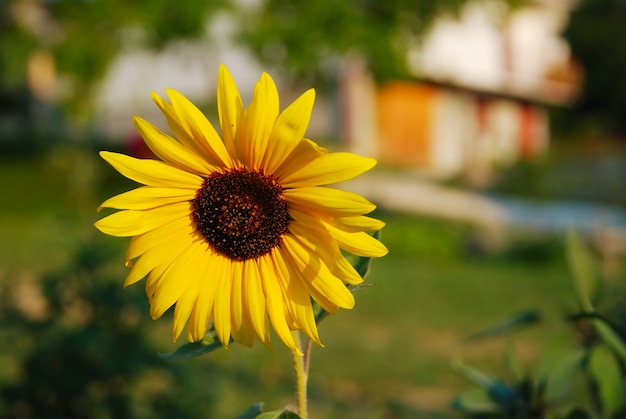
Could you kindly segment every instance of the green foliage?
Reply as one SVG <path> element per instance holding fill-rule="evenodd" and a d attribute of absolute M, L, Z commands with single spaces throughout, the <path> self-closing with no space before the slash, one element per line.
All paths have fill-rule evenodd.
<path fill-rule="evenodd" d="M 519 360 L 509 350 L 506 354 L 507 364 L 514 378 L 512 382 L 501 381 L 460 363 L 456 364 L 456 371 L 478 387 L 462 394 L 454 400 L 453 407 L 471 416 L 476 414 L 485 415 L 480 417 L 532 418 L 622 418 L 626 412 L 626 344 L 620 326 L 595 311 L 594 305 L 599 285 L 590 251 L 578 235 L 571 231 L 567 238 L 567 255 L 575 289 L 576 300 L 579 307 L 577 312 L 567 316 L 579 335 L 575 341 L 569 337 L 554 339 L 543 353 L 542 361 L 536 371 L 534 377 L 523 373 Z M 492 336 L 494 331 L 504 331 L 511 328 L 498 325 L 475 335 L 480 338 Z M 504 326 L 528 323 L 520 320 L 526 316 L 519 316 L 503 323 Z M 578 380 L 584 383 L 583 390 L 574 388 Z M 587 394 L 581 398 L 581 391 Z"/>
<path fill-rule="evenodd" d="M 626 3 L 621 0 L 584 0 L 577 6 L 572 15 L 565 36 L 571 46 L 574 57 L 581 61 L 585 76 L 584 89 L 581 98 L 572 111 L 561 120 L 560 128 L 572 132 L 592 123 L 604 133 L 626 135 L 626 121 L 623 116 L 623 111 L 626 106 L 626 82 L 623 77 L 626 72 L 626 44 L 622 41 L 624 27 L 626 23 Z"/>
<path fill-rule="evenodd" d="M 36 158 L 2 159 L 0 166 L 0 188 L 6 196 L 0 208 L 0 342 L 0 388 L 14 388 L 22 383 L 27 403 L 35 403 L 43 393 L 51 398 L 68 397 L 70 381 L 81 380 L 81 385 L 92 390 L 80 393 L 93 412 L 90 418 L 104 417 L 113 409 L 98 391 L 106 371 L 124 368 L 130 372 L 117 375 L 110 386 L 131 410 L 131 418 L 234 418 L 256 400 L 265 400 L 270 409 L 283 406 L 293 393 L 288 349 L 276 344 L 274 353 L 259 344 L 250 350 L 239 345 L 201 357 L 179 360 L 162 360 L 155 354 L 176 349 L 171 342 L 171 312 L 156 322 L 151 321 L 142 283 L 123 289 L 125 240 L 102 237 L 90 243 L 96 232 L 91 224 L 99 217 L 94 208 L 114 193 L 134 187 L 132 182 L 114 175 L 94 151 L 62 148 Z M 377 285 L 358 295 L 356 309 L 343 311 L 319 330 L 326 348 L 313 348 L 313 369 L 311 375 L 311 417 L 408 418 L 433 417 L 446 418 L 445 400 L 464 383 L 450 380 L 449 359 L 458 341 L 478 324 L 489 324 L 503 312 L 523 310 L 528 300 L 541 309 L 543 326 L 559 311 L 553 301 L 571 291 L 571 285 L 563 279 L 562 253 L 539 265 L 517 256 L 500 260 L 487 255 L 464 257 L 463 244 L 472 232 L 467 226 L 403 214 L 379 211 L 374 215 L 387 223 L 382 239 L 390 250 L 389 256 L 373 261 L 373 268 L 366 280 Z M 66 290 L 62 301 L 73 302 L 74 290 L 94 289 L 86 307 L 98 307 L 99 316 L 83 324 L 56 311 L 44 323 L 30 319 L 16 307 L 13 300 L 16 288 L 29 279 L 42 289 L 45 300 L 63 298 L 55 292 Z M 62 376 L 43 379 L 37 370 L 25 371 L 36 356 L 77 344 L 85 351 L 79 362 L 65 361 Z M 516 336 L 521 348 L 537 348 L 542 331 L 534 328 Z M 99 346 L 62 337 L 80 329 L 99 337 Z M 0 418 L 7 416 L 17 402 L 0 398 Z M 120 324 L 127 324 L 126 343 L 113 334 Z M 482 365 L 487 371 L 498 366 L 495 357 L 485 356 Z M 420 404 L 421 391 L 439 395 L 427 404 Z M 398 388 L 415 389 L 410 401 L 399 396 Z M 91 378 L 80 373 L 85 363 L 93 366 Z M 47 393 L 26 392 L 26 388 L 41 389 L 46 381 Z M 109 365 L 101 360 L 108 358 L 123 364 Z M 87 271 L 76 267 L 89 262 L 92 267 Z M 88 247 L 92 250 L 75 253 L 76 249 Z M 10 307 L 16 316 L 6 315 Z M 17 417 L 29 419 L 25 413 Z"/>
<path fill-rule="evenodd" d="M 4 377 L 0 390 L 0 416 L 4 418 L 39 418 L 64 419 L 81 418 L 198 417 L 201 405 L 189 390 L 194 380 L 184 380 L 178 373 L 186 374 L 181 370 L 170 369 L 166 363 L 155 356 L 155 347 L 146 334 L 141 332 L 139 318 L 147 309 L 144 296 L 139 293 L 126 293 L 105 265 L 114 253 L 114 249 L 96 242 L 83 245 L 67 267 L 46 274 L 37 284 L 33 283 L 31 293 L 41 292 L 44 309 L 39 312 L 33 312 L 15 301 L 15 290 L 3 289 L 0 295 L 0 340 L 5 342 L 0 360 L 5 371 L 10 366 L 17 371 L 12 379 Z M 169 384 L 172 380 L 181 383 L 173 388 Z M 205 402 L 211 400 L 210 394 L 204 393 Z"/>
<path fill-rule="evenodd" d="M 405 0 L 378 1 L 374 0 L 349 0 L 343 1 L 325 0 L 313 2 L 293 2 L 286 0 L 265 0 L 258 9 L 243 15 L 240 40 L 250 48 L 261 61 L 276 67 L 290 70 L 300 77 L 332 80 L 336 70 L 335 65 L 338 57 L 355 52 L 363 55 L 377 79 L 402 78 L 408 76 L 405 64 L 407 47 L 424 32 L 438 13 L 457 11 L 466 0 L 447 0 L 434 2 L 430 0 L 413 1 Z"/>
<path fill-rule="evenodd" d="M 481 339 L 487 337 L 500 335 L 511 332 L 523 327 L 534 324 L 540 321 L 541 315 L 537 310 L 530 309 L 532 310 L 526 310 L 513 316 L 509 319 L 487 329 L 483 330 L 468 337 L 467 340 L 472 340 Z"/>
<path fill-rule="evenodd" d="M 160 48 L 170 40 L 199 37 L 203 32 L 209 16 L 216 11 L 229 6 L 229 0 L 216 0 L 209 2 L 198 2 L 194 0 L 143 0 L 130 2 L 122 0 L 64 0 L 29 2 L 18 0 L 3 0 L 0 5 L 0 92 L 25 83 L 28 60 L 33 52 L 41 49 L 51 51 L 55 57 L 58 70 L 62 75 L 71 77 L 73 94 L 70 98 L 76 106 L 85 105 L 94 82 L 102 76 L 115 56 L 125 48 L 136 46 L 151 48 Z"/>
<path fill-rule="evenodd" d="M 584 245 L 579 236 L 572 231 L 568 233 L 567 259 L 570 267 L 578 301 L 583 311 L 588 311 L 592 310 L 592 300 L 595 298 L 599 285 L 597 276 L 594 270 L 593 263 L 589 252 Z"/>

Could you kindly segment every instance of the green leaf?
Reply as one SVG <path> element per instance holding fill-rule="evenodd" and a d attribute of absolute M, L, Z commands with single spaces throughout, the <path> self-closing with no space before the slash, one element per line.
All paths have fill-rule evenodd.
<path fill-rule="evenodd" d="M 499 406 L 491 400 L 486 390 L 482 388 L 473 388 L 464 392 L 452 401 L 452 408 L 468 413 L 491 413 L 499 411 Z"/>
<path fill-rule="evenodd" d="M 218 339 L 213 328 L 211 329 L 200 342 L 182 344 L 176 351 L 168 354 L 158 354 L 159 357 L 163 359 L 173 359 L 193 357 L 212 352 L 223 347 L 222 343 Z M 230 343 L 234 342 L 231 338 Z"/>
<path fill-rule="evenodd" d="M 236 419 L 301 419 L 299 415 L 286 409 L 282 409 L 269 412 L 263 412 L 263 403 L 259 402 L 251 406 L 243 413 Z"/>
<path fill-rule="evenodd" d="M 256 419 L 302 419 L 299 415 L 293 412 L 286 410 L 277 410 L 275 411 L 263 413 L 256 417 Z"/>
<path fill-rule="evenodd" d="M 605 416 L 611 416 L 624 407 L 626 395 L 625 394 L 624 382 L 622 378 L 619 363 L 611 351 L 604 346 L 600 345 L 593 349 L 589 362 L 589 366 L 592 373 L 598 386 L 600 399 L 602 402 L 602 409 Z"/>
<path fill-rule="evenodd" d="M 495 403 L 500 406 L 505 407 L 509 406 L 518 396 L 516 389 L 509 386 L 501 381 L 492 378 L 480 371 L 466 365 L 459 361 L 458 361 L 453 365 L 453 369 L 469 381 L 486 390 L 488 397 Z"/>
<path fill-rule="evenodd" d="M 572 229 L 568 233 L 566 241 L 566 251 L 568 263 L 572 274 L 575 288 L 579 303 L 584 311 L 593 311 L 592 301 L 596 294 L 599 286 L 592 258 L 589 250 L 577 234 Z"/>
<path fill-rule="evenodd" d="M 548 401 L 552 401 L 559 400 L 567 396 L 570 391 L 576 375 L 582 370 L 586 352 L 584 348 L 571 348 L 571 342 L 560 340 L 554 343 L 545 353 L 537 372 L 537 376 L 538 384 L 545 385 L 544 397 Z"/>
<path fill-rule="evenodd" d="M 516 383 L 521 383 L 525 379 L 527 375 L 520 359 L 512 343 L 508 342 L 504 355 L 505 362 L 513 378 Z"/>
<path fill-rule="evenodd" d="M 237 419 L 254 419 L 261 415 L 263 411 L 263 402 L 258 402 L 260 403 L 256 403 L 251 406 L 244 412 L 239 416 L 238 415 Z"/>
<path fill-rule="evenodd" d="M 452 367 L 455 372 L 462 376 L 469 381 L 482 388 L 487 389 L 491 387 L 495 383 L 494 379 L 480 371 L 468 366 L 458 360 L 453 363 Z"/>
<path fill-rule="evenodd" d="M 594 419 L 596 416 L 580 407 L 576 407 L 567 415 L 566 419 Z"/>
<path fill-rule="evenodd" d="M 624 342 L 611 326 L 601 319 L 593 319 L 593 325 L 597 332 L 600 336 L 602 340 L 607 346 L 613 350 L 616 355 L 620 358 L 623 363 L 626 363 L 626 345 Z"/>
<path fill-rule="evenodd" d="M 541 318 L 539 311 L 535 310 L 525 310 L 498 324 L 487 329 L 478 332 L 466 338 L 466 340 L 473 340 L 500 335 L 517 330 L 522 327 L 538 323 Z"/>

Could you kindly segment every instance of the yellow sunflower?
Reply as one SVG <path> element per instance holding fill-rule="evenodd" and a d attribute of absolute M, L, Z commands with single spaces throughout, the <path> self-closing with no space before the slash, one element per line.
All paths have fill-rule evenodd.
<path fill-rule="evenodd" d="M 103 151 L 99 154 L 122 175 L 144 185 L 106 200 L 101 206 L 121 210 L 96 222 L 95 226 L 107 235 L 132 237 L 126 255 L 126 265 L 131 268 L 124 285 L 132 285 L 147 276 L 146 288 L 152 318 L 157 319 L 174 305 L 173 338 L 177 339 L 187 324 L 188 340 L 201 341 L 211 323 L 223 345 L 227 346 L 231 339 L 251 347 L 255 335 L 270 348 L 270 324 L 285 344 L 294 351 L 299 352 L 291 330 L 301 330 L 320 346 L 311 298 L 330 313 L 354 307 L 354 297 L 345 284 L 358 284 L 363 280 L 342 254 L 341 249 L 359 256 L 380 257 L 387 253 L 385 246 L 365 232 L 381 229 L 383 222 L 366 216 L 376 206 L 356 194 L 324 186 L 352 178 L 372 168 L 376 160 L 343 152 L 329 153 L 304 137 L 309 122 L 315 95 L 313 90 L 308 90 L 280 113 L 278 92 L 272 78 L 264 72 L 255 87 L 251 104 L 245 110 L 234 80 L 224 65 L 219 69 L 217 98 L 221 137 L 200 110 L 176 90 L 166 90 L 170 103 L 153 93 L 152 98 L 165 115 L 175 139 L 140 117 L 133 118 L 135 125 L 145 142 L 160 160 L 138 159 L 121 154 Z"/>

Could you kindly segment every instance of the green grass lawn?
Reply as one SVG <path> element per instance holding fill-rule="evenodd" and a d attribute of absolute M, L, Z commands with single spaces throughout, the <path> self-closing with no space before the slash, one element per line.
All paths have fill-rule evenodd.
<path fill-rule="evenodd" d="M 310 384 L 311 418 L 360 418 L 421 417 L 418 412 L 437 412 L 449 416 L 448 403 L 457 392 L 470 386 L 451 371 L 450 362 L 461 355 L 466 362 L 497 374 L 501 372 L 501 356 L 507 337 L 469 345 L 462 339 L 526 308 L 539 308 L 544 315 L 542 324 L 511 336 L 523 359 L 532 365 L 562 315 L 563 304 L 571 299 L 572 292 L 560 242 L 535 240 L 522 245 L 537 251 L 493 254 L 467 250 L 479 232 L 472 227 L 380 210 L 376 215 L 387 222 L 381 239 L 391 251 L 388 256 L 374 261 L 368 281 L 376 285 L 358 292 L 356 309 L 330 316 L 319 326 L 325 348 L 313 348 Z M 91 226 L 99 216 L 94 209 L 105 198 L 133 187 L 93 153 L 62 149 L 43 156 L 5 160 L 0 163 L 0 188 L 5 196 L 0 211 L 0 286 L 7 297 L 20 281 L 36 281 L 75 262 L 76 255 L 88 244 L 110 256 L 99 268 L 120 290 L 124 279 L 123 254 L 128 241 L 102 236 Z M 275 337 L 275 352 L 270 352 L 257 343 L 252 350 L 236 346 L 195 359 L 167 361 L 165 378 L 148 368 L 135 371 L 140 378 L 133 394 L 141 400 L 142 391 L 186 391 L 178 402 L 192 404 L 200 412 L 212 412 L 205 417 L 234 417 L 249 405 L 263 399 L 269 409 L 293 402 L 290 354 Z M 178 346 L 171 342 L 169 314 L 155 322 L 150 320 L 141 283 L 123 291 L 122 298 L 140 301 L 141 310 L 133 315 L 134 328 L 149 340 L 153 351 L 170 352 Z M 31 342 L 23 352 L 7 351 L 0 362 L 18 362 L 38 344 Z M 0 374 L 0 384 L 19 382 L 25 372 L 18 367 L 12 376 Z M 12 329 L 12 333 L 34 334 L 32 330 Z M 59 275 L 56 289 L 63 289 L 63 275 Z M 118 349 L 101 345 L 103 353 Z M 69 381 L 74 373 L 70 368 L 64 377 Z M 104 297 L 93 305 L 110 303 Z"/>

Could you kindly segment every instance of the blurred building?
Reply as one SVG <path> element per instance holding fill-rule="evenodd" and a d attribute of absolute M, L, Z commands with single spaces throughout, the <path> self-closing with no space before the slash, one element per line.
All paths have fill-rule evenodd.
<path fill-rule="evenodd" d="M 521 8 L 512 10 L 499 1 L 470 2 L 457 17 L 447 16 L 438 18 L 429 32 L 407 55 L 408 65 L 416 80 L 376 84 L 357 59 L 344 64 L 341 77 L 342 119 L 342 136 L 353 151 L 376 157 L 384 164 L 418 169 L 438 177 L 463 176 L 476 183 L 486 182 L 494 168 L 512 163 L 522 158 L 533 158 L 545 152 L 549 143 L 549 106 L 565 106 L 575 99 L 581 83 L 581 71 L 572 58 L 566 41 L 561 37 L 574 3 L 568 0 L 534 0 Z"/>

